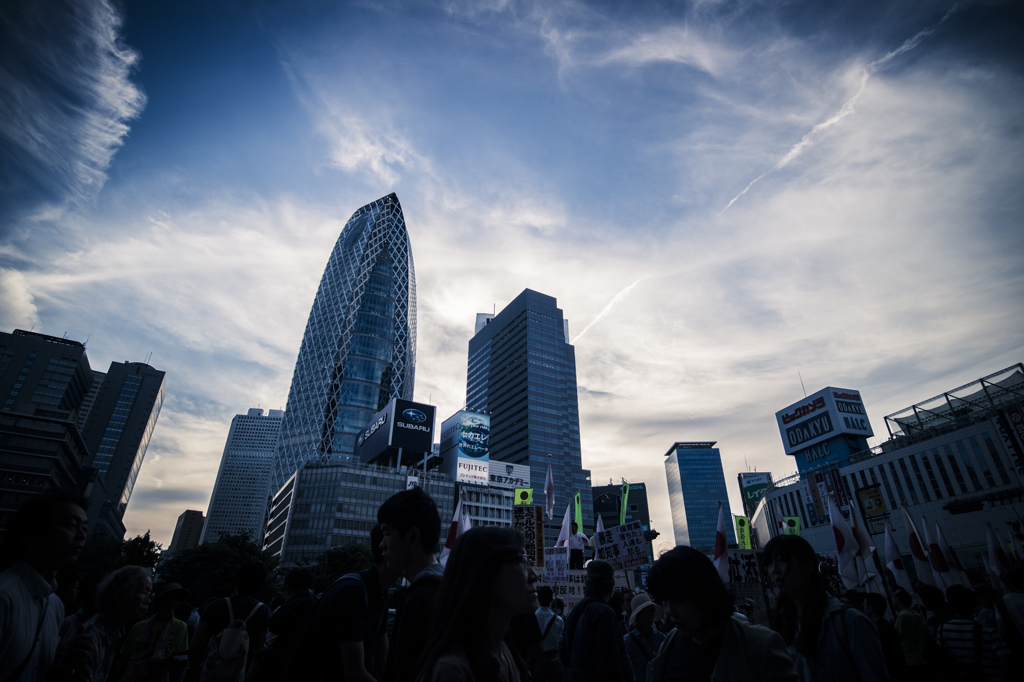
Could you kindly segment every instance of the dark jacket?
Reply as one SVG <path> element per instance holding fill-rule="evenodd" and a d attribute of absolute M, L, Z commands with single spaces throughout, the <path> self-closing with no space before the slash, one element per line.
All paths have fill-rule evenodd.
<path fill-rule="evenodd" d="M 568 623 L 563 632 L 560 650 L 567 653 L 569 657 L 567 682 L 633 682 L 633 675 L 630 663 L 624 647 L 623 637 L 618 618 L 612 608 L 601 600 L 587 597 L 576 606 L 570 614 Z"/>
<path fill-rule="evenodd" d="M 712 682 L 731 682 L 736 679 L 748 682 L 797 682 L 798 678 L 783 640 L 779 634 L 767 628 L 755 625 L 730 617 L 724 630 L 717 660 L 711 678 Z M 683 636 L 675 629 L 670 632 L 659 653 L 647 667 L 647 682 L 662 682 L 665 678 L 666 667 L 676 638 Z"/>
<path fill-rule="evenodd" d="M 421 660 L 430 637 L 434 618 L 436 599 L 441 580 L 440 572 L 418 575 L 397 602 L 394 624 L 390 641 L 383 682 L 414 682 L 422 671 Z"/>

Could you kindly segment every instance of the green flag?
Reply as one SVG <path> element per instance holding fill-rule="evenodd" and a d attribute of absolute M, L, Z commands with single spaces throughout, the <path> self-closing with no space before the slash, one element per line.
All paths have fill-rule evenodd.
<path fill-rule="evenodd" d="M 533 488 L 516 488 L 515 490 L 514 505 L 529 505 L 533 504 Z"/>
<path fill-rule="evenodd" d="M 623 480 L 622 487 L 620 517 L 620 525 L 625 525 L 626 519 L 629 488 L 629 483 Z"/>
<path fill-rule="evenodd" d="M 583 521 L 581 501 L 581 493 L 577 492 L 574 499 L 575 501 L 575 520 L 579 532 L 582 532 L 583 526 Z"/>
<path fill-rule="evenodd" d="M 736 534 L 738 549 L 743 550 L 748 550 L 752 549 L 748 517 L 742 516 L 735 516 L 736 530 Z"/>
<path fill-rule="evenodd" d="M 784 534 L 789 535 L 801 535 L 801 522 L 800 517 L 784 517 Z"/>

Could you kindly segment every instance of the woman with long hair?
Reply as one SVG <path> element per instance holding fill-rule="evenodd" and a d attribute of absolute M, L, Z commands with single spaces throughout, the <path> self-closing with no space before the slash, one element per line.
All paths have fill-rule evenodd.
<path fill-rule="evenodd" d="M 517 682 L 528 679 L 526 663 L 506 643 L 510 621 L 514 616 L 534 613 L 538 607 L 536 584 L 538 577 L 526 560 L 523 535 L 509 528 L 477 527 L 467 531 L 458 539 L 449 556 L 437 598 L 435 627 L 425 658 L 421 682 Z"/>
<path fill-rule="evenodd" d="M 780 593 L 771 617 L 771 627 L 781 634 L 791 654 L 797 672 L 803 682 L 888 682 L 889 678 L 878 631 L 868 617 L 856 609 L 844 605 L 827 591 L 819 574 L 819 558 L 808 541 L 797 535 L 782 535 L 769 540 L 764 549 L 763 560 L 770 576 Z"/>

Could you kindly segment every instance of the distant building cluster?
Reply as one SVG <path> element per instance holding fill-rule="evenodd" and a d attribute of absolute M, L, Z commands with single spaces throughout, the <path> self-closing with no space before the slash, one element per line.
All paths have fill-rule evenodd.
<path fill-rule="evenodd" d="M 513 526 L 528 517 L 517 505 L 537 505 L 536 536 L 552 548 L 565 518 L 579 519 L 582 532 L 639 522 L 649 563 L 636 569 L 639 582 L 656 556 L 648 502 L 649 483 L 624 480 L 597 487 L 582 462 L 575 351 L 569 340 L 568 323 L 555 298 L 526 288 L 501 311 L 479 314 L 467 350 L 465 407 L 439 422 L 435 406 L 414 402 L 417 335 L 417 295 L 413 255 L 399 199 L 392 193 L 357 210 L 344 226 L 330 255 L 307 321 L 284 410 L 250 409 L 232 419 L 207 511 L 186 510 L 178 519 L 169 552 L 185 550 L 228 534 L 246 534 L 291 566 L 345 543 L 368 543 L 379 504 L 398 491 L 419 485 L 436 499 L 442 516 L 442 543 L 457 505 L 473 525 Z M 733 516 L 720 451 L 715 441 L 676 441 L 663 453 L 674 541 L 714 554 L 719 520 L 724 518 L 726 545 L 755 550 L 780 533 L 800 533 L 823 555 L 836 552 L 828 511 L 830 499 L 846 517 L 863 517 L 871 536 L 893 530 L 901 547 L 908 547 L 903 515 L 941 523 L 947 540 L 975 568 L 985 543 L 978 526 L 988 521 L 1021 539 L 1024 457 L 1024 365 L 1017 365 L 885 417 L 888 440 L 872 449 L 867 442 L 874 434 L 860 390 L 828 386 L 775 413 L 783 448 L 798 472 L 780 478 L 755 470 L 738 474 L 741 509 Z M 0 336 L 0 525 L 23 500 L 54 486 L 88 495 L 90 526 L 120 538 L 124 533 L 123 519 L 164 399 L 165 374 L 143 363 L 112 363 L 105 374 L 91 370 L 82 343 L 18 330 Z M 550 471 L 553 501 L 545 490 Z"/>

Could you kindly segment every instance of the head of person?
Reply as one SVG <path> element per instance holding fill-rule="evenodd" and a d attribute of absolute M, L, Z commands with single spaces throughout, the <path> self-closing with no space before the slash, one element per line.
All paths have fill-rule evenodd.
<path fill-rule="evenodd" d="M 933 585 L 921 584 L 918 588 L 918 594 L 922 602 L 927 609 L 933 613 L 942 611 L 946 609 L 945 597 L 942 591 Z"/>
<path fill-rule="evenodd" d="M 711 560 L 701 552 L 689 546 L 678 546 L 664 554 L 655 562 L 649 574 L 647 584 L 650 595 L 662 606 L 669 621 L 685 635 L 696 638 L 702 638 L 716 631 L 725 624 L 733 612 L 732 599 Z"/>
<path fill-rule="evenodd" d="M 912 604 L 912 597 L 907 591 L 898 587 L 894 593 L 894 603 L 897 610 L 902 612 L 910 608 Z"/>
<path fill-rule="evenodd" d="M 263 563 L 252 558 L 241 565 L 237 572 L 233 583 L 236 593 L 241 596 L 252 596 L 263 587 L 266 577 L 267 572 Z"/>
<path fill-rule="evenodd" d="M 624 597 L 622 591 L 613 591 L 613 593 L 607 602 L 617 616 L 621 618 L 624 608 Z"/>
<path fill-rule="evenodd" d="M 553 590 L 548 586 L 541 586 L 537 591 L 538 602 L 540 607 L 550 608 L 554 599 L 553 594 Z"/>
<path fill-rule="evenodd" d="M 763 560 L 770 577 L 780 593 L 770 616 L 771 627 L 780 633 L 787 644 L 791 644 L 799 636 L 798 646 L 808 657 L 816 657 L 819 636 L 822 628 L 823 615 L 827 604 L 827 594 L 818 571 L 818 557 L 810 543 L 804 538 L 794 535 L 782 535 L 771 539 L 764 547 Z"/>
<path fill-rule="evenodd" d="M 842 595 L 841 599 L 852 607 L 865 613 L 865 604 L 864 606 L 865 593 L 852 589 L 845 591 Z"/>
<path fill-rule="evenodd" d="M 993 588 L 988 585 L 980 585 L 975 590 L 975 594 L 977 601 L 978 608 L 994 608 L 995 602 L 999 595 Z"/>
<path fill-rule="evenodd" d="M 136 566 L 125 566 L 106 575 L 97 585 L 95 598 L 97 611 L 122 625 L 127 625 L 146 618 L 153 595 L 152 575 L 151 570 Z"/>
<path fill-rule="evenodd" d="M 157 589 L 153 598 L 153 611 L 159 617 L 171 617 L 182 602 L 187 602 L 190 595 L 189 591 L 183 588 L 177 583 L 166 583 Z"/>
<path fill-rule="evenodd" d="M 975 594 L 971 589 L 959 584 L 954 584 L 949 587 L 946 592 L 946 600 L 950 606 L 960 618 L 973 619 L 976 607 L 976 598 Z"/>
<path fill-rule="evenodd" d="M 394 494 L 378 508 L 377 518 L 382 530 L 382 540 L 380 546 L 388 568 L 405 572 L 410 567 L 424 562 L 427 557 L 432 557 L 436 550 L 440 535 L 440 516 L 435 501 L 423 490 L 419 486 Z M 410 579 L 415 576 L 405 576 Z"/>
<path fill-rule="evenodd" d="M 314 590 L 315 578 L 313 572 L 308 568 L 296 568 L 289 571 L 284 580 L 284 598 L 289 599 L 297 593 L 306 590 Z"/>
<path fill-rule="evenodd" d="M 28 500 L 21 505 L 10 520 L 4 540 L 0 569 L 5 569 L 18 560 L 24 560 L 33 566 L 48 580 L 52 581 L 58 571 L 73 564 L 84 549 L 86 541 L 88 522 L 87 512 L 88 502 L 80 496 L 57 490 L 53 490 Z"/>
<path fill-rule="evenodd" d="M 887 601 L 883 595 L 875 593 L 869 593 L 864 596 L 864 613 L 875 622 L 883 619 L 887 608 Z"/>
<path fill-rule="evenodd" d="M 1014 593 L 1024 593 L 1024 567 L 1020 566 L 1015 566 L 1007 569 L 1000 575 L 1000 579 L 1004 584 L 1008 590 Z"/>
<path fill-rule="evenodd" d="M 662 607 L 656 604 L 649 595 L 644 592 L 635 596 L 631 601 L 631 611 L 628 624 L 630 629 L 635 628 L 645 635 L 650 634 L 654 622 L 663 618 L 663 611 Z"/>
<path fill-rule="evenodd" d="M 539 576 L 527 565 L 522 534 L 510 528 L 480 526 L 468 530 L 459 537 L 449 555 L 437 597 L 434 633 L 427 649 L 426 662 L 432 662 L 454 645 L 459 645 L 469 658 L 477 680 L 492 677 L 487 668 L 494 662 L 487 654 L 486 638 L 489 623 L 507 621 L 514 616 L 534 613 L 538 607 L 536 584 Z"/>
<path fill-rule="evenodd" d="M 614 595 L 614 568 L 607 562 L 599 559 L 588 562 L 586 569 L 586 574 L 584 582 L 584 595 L 590 597 L 607 601 Z"/>
<path fill-rule="evenodd" d="M 571 532 L 574 536 L 575 535 L 579 532 L 579 528 L 576 522 L 572 522 L 571 525 Z"/>
<path fill-rule="evenodd" d="M 551 609 L 555 614 L 562 615 L 565 607 L 564 602 L 561 598 L 554 598 L 551 603 Z"/>

